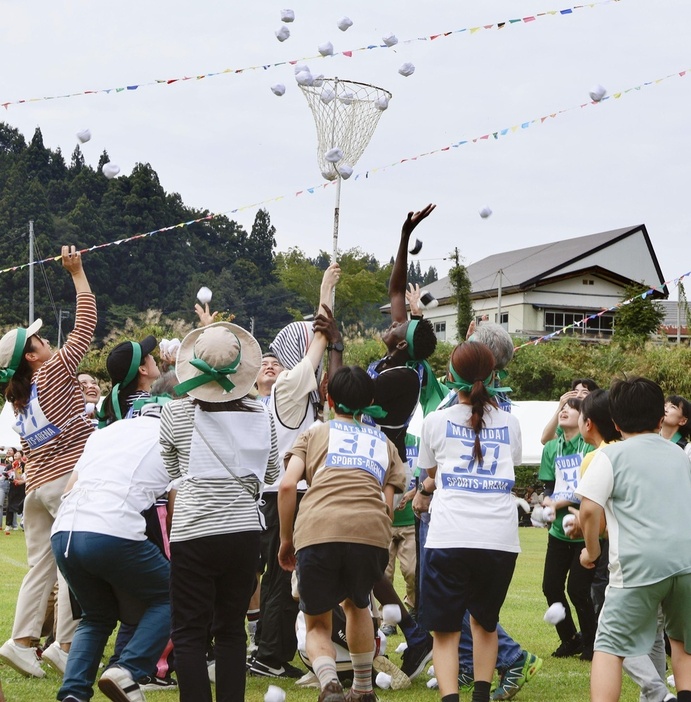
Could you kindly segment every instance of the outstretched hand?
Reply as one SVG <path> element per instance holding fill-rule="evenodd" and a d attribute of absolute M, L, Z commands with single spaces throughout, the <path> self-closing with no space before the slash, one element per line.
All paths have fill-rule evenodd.
<path fill-rule="evenodd" d="M 409 304 L 411 315 L 420 315 L 421 313 L 420 302 L 421 292 L 419 284 L 409 283 L 407 291 L 406 289 L 405 298 L 407 303 Z"/>
<path fill-rule="evenodd" d="M 77 250 L 75 246 L 62 246 L 61 253 L 63 267 L 71 274 L 79 273 L 83 270 L 82 263 L 81 253 Z"/>
<path fill-rule="evenodd" d="M 213 323 L 218 315 L 218 310 L 210 314 L 210 309 L 208 303 L 207 303 L 202 307 L 199 303 L 195 303 L 195 312 L 199 319 L 201 327 L 206 326 Z"/>
<path fill-rule="evenodd" d="M 403 225 L 402 232 L 404 235 L 409 236 L 421 221 L 428 217 L 436 207 L 436 205 L 430 203 L 420 211 L 414 212 L 413 211 L 409 212 Z"/>
<path fill-rule="evenodd" d="M 330 308 L 326 304 L 321 304 L 320 313 L 313 319 L 313 327 L 314 331 L 323 333 L 327 338 L 329 343 L 333 343 L 341 341 L 341 335 L 336 321 Z"/>

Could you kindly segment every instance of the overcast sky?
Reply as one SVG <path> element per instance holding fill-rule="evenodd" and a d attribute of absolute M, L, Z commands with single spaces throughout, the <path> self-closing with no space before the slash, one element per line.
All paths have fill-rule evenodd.
<path fill-rule="evenodd" d="M 448 253 L 457 245 L 467 264 L 501 251 L 643 223 L 648 229 L 666 280 L 691 270 L 688 248 L 691 77 L 674 77 L 586 108 L 590 88 L 601 83 L 611 95 L 691 68 L 688 39 L 691 11 L 689 0 L 621 0 L 490 29 L 407 43 L 409 39 L 488 25 L 576 6 L 562 0 L 375 0 L 267 0 L 239 3 L 199 0 L 91 2 L 84 0 L 0 0 L 1 103 L 138 84 L 137 90 L 10 105 L 1 116 L 29 140 L 38 125 L 48 148 L 60 147 L 68 161 L 79 129 L 89 128 L 94 136 L 82 149 L 87 162 L 95 166 L 103 148 L 126 175 L 138 161 L 152 164 L 167 192 L 179 192 L 185 204 L 219 213 L 245 207 L 232 217 L 250 229 L 259 202 L 285 196 L 265 205 L 277 230 L 278 250 L 298 246 L 311 255 L 331 248 L 335 187 L 296 197 L 295 193 L 324 183 L 316 162 L 317 143 L 313 117 L 288 65 L 273 68 L 272 63 L 315 56 L 319 44 L 331 40 L 337 53 L 380 43 L 384 34 L 395 33 L 398 46 L 304 61 L 316 73 L 379 85 L 394 94 L 363 157 L 342 189 L 340 243 L 342 248 L 359 247 L 386 262 L 394 252 L 405 212 L 435 201 L 438 210 L 418 230 L 424 245 L 419 257 L 423 270 L 432 264 L 445 275 Z M 146 83 L 257 65 L 270 67 L 160 86 Z M 280 44 L 275 37 L 282 7 L 296 11 L 290 39 Z M 472 143 L 473 139 L 564 110 L 563 114 L 501 137 Z M 399 165 L 394 164 L 465 140 L 471 143 Z M 417 71 L 406 79 L 397 73 L 403 62 L 413 62 Z M 344 33 L 335 25 L 346 14 L 354 25 Z M 278 99 L 269 88 L 283 82 L 287 93 Z M 493 216 L 482 220 L 477 211 L 488 204 Z M 179 230 L 158 236 L 180 236 Z"/>

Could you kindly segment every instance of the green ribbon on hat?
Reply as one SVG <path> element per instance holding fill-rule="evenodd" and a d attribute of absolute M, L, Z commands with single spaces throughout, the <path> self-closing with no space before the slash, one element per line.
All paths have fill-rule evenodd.
<path fill-rule="evenodd" d="M 341 403 L 336 403 L 336 408 L 346 414 L 353 415 L 353 417 L 364 414 L 376 419 L 382 419 L 386 417 L 388 413 L 380 405 L 372 405 L 359 409 L 351 409 Z"/>
<path fill-rule="evenodd" d="M 23 355 L 24 347 L 26 343 L 26 329 L 18 327 L 12 356 L 8 365 L 6 368 L 0 369 L 0 383 L 7 383 L 14 375 L 22 359 Z"/>
<path fill-rule="evenodd" d="M 454 380 L 451 381 L 447 380 L 447 385 L 456 390 L 468 393 L 472 390 L 474 383 L 470 383 L 461 377 L 454 369 L 450 360 L 449 365 L 449 372 L 452 376 Z M 493 384 L 494 372 L 492 372 L 486 379 L 482 381 L 487 390 L 488 394 L 492 397 L 500 393 L 512 392 L 510 387 L 494 387 Z"/>
<path fill-rule="evenodd" d="M 180 396 L 187 393 L 191 390 L 211 382 L 217 382 L 225 391 L 230 392 L 235 388 L 235 384 L 226 376 L 236 374 L 241 361 L 241 357 L 240 342 L 236 335 L 239 350 L 237 356 L 232 363 L 225 367 L 217 368 L 212 367 L 206 362 L 196 357 L 190 360 L 190 364 L 201 371 L 201 375 L 189 379 L 175 386 L 175 392 Z"/>

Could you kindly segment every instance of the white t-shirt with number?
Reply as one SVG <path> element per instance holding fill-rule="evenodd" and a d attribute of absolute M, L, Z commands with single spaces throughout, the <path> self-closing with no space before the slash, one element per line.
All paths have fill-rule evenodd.
<path fill-rule="evenodd" d="M 474 548 L 519 553 L 520 549 L 518 536 L 517 511 L 510 493 L 515 483 L 514 465 L 520 464 L 522 453 L 520 425 L 516 417 L 506 412 L 489 407 L 485 409 L 484 424 L 480 437 L 483 459 L 482 464 L 473 457 L 475 434 L 470 425 L 471 409 L 469 405 L 460 404 L 430 414 L 423 421 L 418 466 L 425 471 L 437 466 L 435 481 L 436 487 L 430 508 L 430 526 L 425 548 Z"/>

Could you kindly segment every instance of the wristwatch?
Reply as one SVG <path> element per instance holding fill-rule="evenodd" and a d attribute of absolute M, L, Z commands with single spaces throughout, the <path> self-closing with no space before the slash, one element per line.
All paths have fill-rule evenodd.
<path fill-rule="evenodd" d="M 332 350 L 342 353 L 344 350 L 344 345 L 342 341 L 338 341 L 336 342 L 327 346 L 327 350 L 331 351 Z"/>
<path fill-rule="evenodd" d="M 422 495 L 426 497 L 430 497 L 433 493 L 424 489 L 424 482 L 421 482 L 418 488 L 418 492 Z"/>

